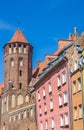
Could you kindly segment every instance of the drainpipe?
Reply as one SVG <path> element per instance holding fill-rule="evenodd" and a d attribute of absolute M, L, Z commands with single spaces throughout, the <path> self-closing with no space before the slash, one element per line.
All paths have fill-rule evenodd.
<path fill-rule="evenodd" d="M 72 93 L 71 86 L 71 79 L 69 73 L 70 73 L 68 67 L 68 61 L 65 57 L 63 58 L 66 63 L 67 74 L 67 78 L 66 79 L 68 82 L 68 95 L 69 103 L 68 101 L 69 107 L 69 120 L 70 118 L 69 123 L 70 123 L 69 126 L 70 130 L 73 130 L 72 125 L 72 105 L 70 104 L 72 104 L 71 100 L 72 100 L 71 96 L 72 98 L 72 94 L 71 91 Z M 70 80 L 70 84 L 69 82 Z M 69 80 L 69 78 L 70 78 L 70 79 Z"/>

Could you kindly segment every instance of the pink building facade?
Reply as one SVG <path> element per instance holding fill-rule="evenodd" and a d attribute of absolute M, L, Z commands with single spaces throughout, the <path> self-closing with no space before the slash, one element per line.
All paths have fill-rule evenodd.
<path fill-rule="evenodd" d="M 45 68 L 43 73 L 39 76 L 39 80 L 35 83 L 36 91 L 36 104 L 37 118 L 38 130 L 68 130 L 72 129 L 70 127 L 70 103 L 69 105 L 70 99 L 70 95 L 68 95 L 70 90 L 69 86 L 69 78 L 70 76 L 68 72 L 69 70 L 68 60 L 64 57 L 62 58 L 58 58 L 51 63 Z"/>

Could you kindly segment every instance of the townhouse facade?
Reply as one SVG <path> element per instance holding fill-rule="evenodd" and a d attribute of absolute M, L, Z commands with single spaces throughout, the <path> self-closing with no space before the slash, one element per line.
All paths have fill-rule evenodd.
<path fill-rule="evenodd" d="M 48 64 L 47 67 L 45 67 L 43 71 L 39 76 L 38 80 L 34 83 L 34 87 L 36 88 L 36 102 L 37 118 L 38 130 L 48 129 L 49 130 L 57 130 L 55 129 L 62 130 L 70 130 L 71 128 L 71 120 L 70 105 L 70 98 L 71 98 L 69 94 L 70 90 L 69 86 L 70 82 L 70 72 L 69 74 L 70 67 L 68 63 L 68 59 L 66 58 L 65 54 L 67 50 L 67 48 L 69 49 L 73 44 L 69 45 L 65 48 L 63 52 L 60 52 L 58 57 L 57 57 Z"/>

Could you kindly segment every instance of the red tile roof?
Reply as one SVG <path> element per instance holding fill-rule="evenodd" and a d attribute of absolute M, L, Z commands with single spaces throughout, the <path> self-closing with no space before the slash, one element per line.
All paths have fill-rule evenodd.
<path fill-rule="evenodd" d="M 16 31 L 12 38 L 9 42 L 9 43 L 14 42 L 19 42 L 28 43 L 28 42 L 25 37 L 21 30 L 19 29 L 17 30 Z"/>
<path fill-rule="evenodd" d="M 2 92 L 2 89 L 4 86 L 4 82 L 0 84 L 0 96 Z"/>

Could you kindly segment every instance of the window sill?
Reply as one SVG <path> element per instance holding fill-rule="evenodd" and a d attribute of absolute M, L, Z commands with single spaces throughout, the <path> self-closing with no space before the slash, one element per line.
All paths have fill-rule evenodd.
<path fill-rule="evenodd" d="M 64 105 L 65 106 L 69 103 L 67 102 L 65 102 Z"/>
<path fill-rule="evenodd" d="M 78 118 L 75 118 L 74 121 L 78 120 Z"/>
<path fill-rule="evenodd" d="M 60 126 L 60 128 L 64 128 L 64 124 L 63 126 Z"/>
<path fill-rule="evenodd" d="M 63 107 L 63 105 L 59 105 L 59 108 Z"/>
<path fill-rule="evenodd" d="M 65 127 L 69 127 L 69 124 L 65 124 Z"/>
<path fill-rule="evenodd" d="M 80 120 L 84 117 L 82 115 L 80 118 L 79 116 L 79 120 Z"/>
<path fill-rule="evenodd" d="M 67 84 L 66 83 L 66 81 L 61 84 L 63 85 Z"/>
<path fill-rule="evenodd" d="M 50 111 L 53 111 L 53 108 L 51 108 Z"/>
<path fill-rule="evenodd" d="M 58 87 L 57 85 L 57 90 L 60 90 L 61 89 L 61 85 L 59 85 Z"/>

